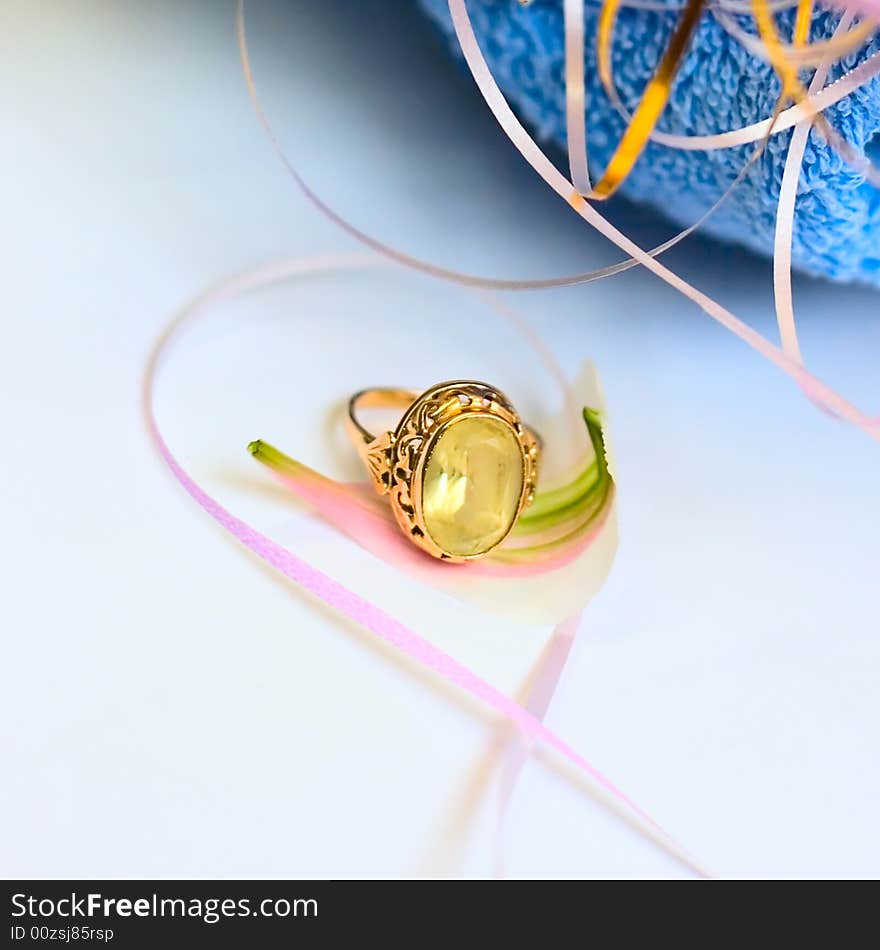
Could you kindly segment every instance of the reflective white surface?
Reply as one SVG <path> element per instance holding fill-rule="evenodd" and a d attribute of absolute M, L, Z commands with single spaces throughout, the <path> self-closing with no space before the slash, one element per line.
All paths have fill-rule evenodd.
<path fill-rule="evenodd" d="M 139 415 L 139 378 L 148 348 L 173 311 L 209 282 L 269 259 L 353 246 L 301 199 L 257 127 L 239 74 L 231 3 L 17 2 L 7 2 L 2 47 L 4 344 L 0 351 L 3 421 L 0 517 L 4 529 L 2 871 L 5 876 L 368 876 L 492 872 L 495 790 L 482 798 L 460 864 L 438 865 L 450 812 L 493 732 L 482 712 L 427 680 L 242 554 L 187 499 L 152 456 Z M 587 357 L 596 361 L 606 389 L 619 476 L 620 552 L 608 584 L 591 607 L 547 721 L 721 876 L 878 876 L 880 869 L 878 725 L 880 445 L 818 413 L 788 380 L 655 279 L 636 271 L 589 287 L 513 298 L 572 374 Z M 460 292 L 406 276 L 312 281 L 229 308 L 195 334 L 164 375 L 158 410 L 172 445 L 212 491 L 316 560 L 399 603 L 398 613 L 505 689 L 514 690 L 548 633 L 518 628 L 431 595 L 423 601 L 384 568 L 281 500 L 243 449 L 249 439 L 265 436 L 323 471 L 356 476 L 331 412 L 348 392 L 372 383 L 419 385 L 468 374 L 500 383 L 530 418 L 548 409 L 526 348 Z M 498 276 L 543 276 L 596 267 L 617 257 L 533 176 L 411 4 L 253 1 L 250 32 L 257 81 L 280 135 L 320 193 L 366 230 L 434 261 Z M 685 872 L 598 807 L 578 786 L 537 760 L 526 768 L 512 804 L 505 856 L 510 876 L 686 876 Z M 795 286 L 808 361 L 826 378 L 879 412 L 880 296 L 800 279 Z M 679 270 L 767 332 L 772 328 L 769 264 L 697 239 L 670 257 Z M 669 235 L 668 226 L 623 207 L 615 214 L 649 246 Z"/>

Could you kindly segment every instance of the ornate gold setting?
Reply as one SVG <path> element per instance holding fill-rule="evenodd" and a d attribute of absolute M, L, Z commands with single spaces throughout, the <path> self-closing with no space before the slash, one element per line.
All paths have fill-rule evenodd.
<path fill-rule="evenodd" d="M 462 562 L 482 557 L 503 542 L 523 511 L 533 500 L 537 483 L 539 444 L 537 438 L 523 423 L 509 399 L 499 389 L 477 381 L 450 381 L 438 384 L 422 393 L 399 389 L 371 389 L 355 394 L 349 402 L 348 429 L 379 493 L 388 496 L 398 525 L 411 542 L 434 557 L 453 563 Z M 490 549 L 471 556 L 456 556 L 438 546 L 428 533 L 422 508 L 422 487 L 425 468 L 433 448 L 447 428 L 466 416 L 491 417 L 504 423 L 515 436 L 520 449 L 522 469 L 522 489 L 516 514 L 506 534 Z M 357 419 L 358 410 L 379 407 L 407 407 L 396 429 L 374 437 Z"/>

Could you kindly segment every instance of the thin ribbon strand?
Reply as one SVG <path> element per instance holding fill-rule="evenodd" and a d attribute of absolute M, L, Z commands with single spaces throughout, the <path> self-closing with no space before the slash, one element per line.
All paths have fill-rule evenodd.
<path fill-rule="evenodd" d="M 586 135 L 585 110 L 585 83 L 584 60 L 585 45 L 584 30 L 584 0 L 564 0 L 563 10 L 565 37 L 566 136 L 571 180 L 578 191 L 585 196 L 591 192 Z"/>
<path fill-rule="evenodd" d="M 797 125 L 791 139 L 784 167 L 777 208 L 774 243 L 773 274 L 776 315 L 783 351 L 793 360 L 803 363 L 798 337 L 794 312 L 791 273 L 793 232 L 797 190 L 805 151 L 813 120 L 809 117 Z M 817 69 L 810 84 L 809 93 L 823 87 L 834 60 L 829 56 Z M 845 13 L 839 22 L 835 35 L 846 31 L 852 22 L 853 14 Z"/>
<path fill-rule="evenodd" d="M 803 47 L 808 43 L 810 30 L 814 9 L 814 4 L 813 0 L 799 0 L 793 34 L 793 41 L 794 49 L 799 49 Z"/>
<path fill-rule="evenodd" d="M 556 626 L 529 689 L 525 708 L 537 718 L 543 722 L 565 669 L 582 620 L 582 614 L 578 614 Z M 523 739 L 519 734 L 510 740 L 505 751 L 503 768 L 498 795 L 498 808 L 495 849 L 495 875 L 500 878 L 504 876 L 504 844 L 507 814 L 519 778 L 531 752 L 531 744 Z"/>
<path fill-rule="evenodd" d="M 703 12 L 705 0 L 687 0 L 677 25 L 655 72 L 644 91 L 641 99 L 599 182 L 595 186 L 588 197 L 599 200 L 605 200 L 616 192 L 630 172 L 647 144 L 668 101 L 674 80 Z M 599 22 L 599 62 L 600 76 L 610 95 L 615 95 L 611 73 L 610 51 L 618 0 L 605 0 Z"/>
<path fill-rule="evenodd" d="M 597 69 L 600 81 L 609 97 L 616 98 L 616 91 L 613 79 L 611 57 L 614 31 L 619 10 L 621 6 L 621 0 L 604 0 L 601 7 L 597 24 Z"/>
<path fill-rule="evenodd" d="M 870 38 L 877 31 L 877 24 L 869 20 L 864 21 L 845 33 L 809 44 L 800 45 L 793 40 L 792 44 L 785 44 L 780 38 L 778 46 L 771 49 L 759 36 L 748 32 L 726 11 L 722 8 L 714 11 L 715 18 L 726 32 L 739 42 L 749 52 L 758 59 L 773 63 L 774 57 L 781 56 L 785 62 L 798 69 L 815 67 L 826 58 L 838 59 L 855 50 Z M 754 0 L 748 0 L 748 9 L 742 13 L 754 12 Z M 770 13 L 776 12 L 771 4 L 763 4 Z M 796 19 L 797 24 L 805 14 L 800 14 Z"/>
<path fill-rule="evenodd" d="M 813 96 L 808 96 L 798 103 L 781 112 L 776 120 L 771 116 L 741 128 L 718 133 L 694 135 L 682 135 L 655 130 L 650 137 L 652 141 L 671 148 L 689 151 L 706 151 L 732 148 L 757 141 L 769 135 L 774 135 L 786 131 L 805 119 L 819 114 L 848 97 L 880 74 L 880 49 L 861 63 Z M 631 120 L 631 115 L 620 105 L 621 115 L 627 121 Z"/>

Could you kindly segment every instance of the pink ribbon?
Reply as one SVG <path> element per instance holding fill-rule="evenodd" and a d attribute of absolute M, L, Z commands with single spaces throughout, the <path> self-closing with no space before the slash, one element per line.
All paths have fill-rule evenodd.
<path fill-rule="evenodd" d="M 202 295 L 182 311 L 160 337 L 148 361 L 143 382 L 143 408 L 148 432 L 157 450 L 174 477 L 203 510 L 249 550 L 329 606 L 354 621 L 377 638 L 488 706 L 519 728 L 526 741 L 543 743 L 571 762 L 609 796 L 609 804 L 618 814 L 683 864 L 704 877 L 709 874 L 649 816 L 595 766 L 542 723 L 541 719 L 388 613 L 353 592 L 232 514 L 210 495 L 184 470 L 163 438 L 155 416 L 154 391 L 159 369 L 183 330 L 217 304 L 246 291 L 292 277 L 344 267 L 370 265 L 368 257 L 350 256 L 321 256 L 284 262 L 233 278 Z"/>

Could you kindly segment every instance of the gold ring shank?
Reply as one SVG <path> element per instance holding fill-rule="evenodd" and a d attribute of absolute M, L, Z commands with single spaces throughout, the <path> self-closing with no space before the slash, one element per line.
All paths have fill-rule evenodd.
<path fill-rule="evenodd" d="M 356 393 L 349 399 L 346 427 L 350 439 L 357 449 L 362 459 L 366 461 L 371 443 L 375 442 L 376 436 L 359 421 L 358 415 L 360 411 L 371 409 L 394 409 L 407 410 L 420 395 L 418 391 L 400 388 L 367 388 Z"/>

